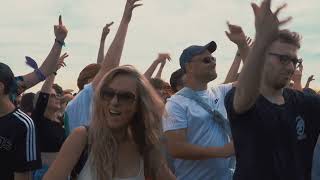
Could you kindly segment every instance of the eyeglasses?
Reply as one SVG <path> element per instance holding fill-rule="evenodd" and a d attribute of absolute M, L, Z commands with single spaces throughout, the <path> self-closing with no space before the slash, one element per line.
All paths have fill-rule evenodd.
<path fill-rule="evenodd" d="M 103 88 L 100 93 L 100 96 L 103 100 L 110 101 L 115 97 L 113 96 L 117 96 L 117 99 L 119 103 L 124 104 L 128 104 L 133 103 L 136 99 L 136 95 L 130 92 L 126 91 L 117 91 L 111 88 Z"/>
<path fill-rule="evenodd" d="M 294 58 L 287 55 L 283 55 L 275 53 L 268 53 L 271 55 L 278 57 L 280 62 L 282 63 L 280 64 L 287 65 L 290 63 L 293 63 L 294 66 L 297 67 L 297 65 L 302 63 L 303 60 L 301 58 L 299 59 L 294 57 Z"/>
<path fill-rule="evenodd" d="M 51 95 L 50 93 L 50 98 L 59 99 L 61 99 L 62 96 L 61 95 L 52 93 Z"/>
<path fill-rule="evenodd" d="M 206 56 L 208 57 L 204 57 L 201 61 L 190 61 L 193 62 L 201 62 L 205 64 L 216 63 L 216 58 L 211 56 Z"/>

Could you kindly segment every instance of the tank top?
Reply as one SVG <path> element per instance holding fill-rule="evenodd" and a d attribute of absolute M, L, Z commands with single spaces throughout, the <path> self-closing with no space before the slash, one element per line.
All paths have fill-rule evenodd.
<path fill-rule="evenodd" d="M 94 172 L 91 171 L 91 159 L 89 154 L 89 157 L 80 173 L 79 172 L 78 180 L 95 180 L 95 177 Z M 114 180 L 145 180 L 144 171 L 144 162 L 142 158 L 140 158 L 139 168 L 139 172 L 137 176 L 125 178 L 118 178 L 116 177 L 112 179 Z"/>

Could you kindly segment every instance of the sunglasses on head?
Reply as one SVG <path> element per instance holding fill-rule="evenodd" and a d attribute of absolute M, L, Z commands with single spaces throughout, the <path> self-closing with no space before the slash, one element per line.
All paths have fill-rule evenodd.
<path fill-rule="evenodd" d="M 271 55 L 278 57 L 280 62 L 282 63 L 280 64 L 287 65 L 290 63 L 291 63 L 296 67 L 300 64 L 302 63 L 302 59 L 299 59 L 295 57 L 291 57 L 287 55 L 285 55 L 274 53 L 268 53 Z"/>
<path fill-rule="evenodd" d="M 111 88 L 103 88 L 100 93 L 100 96 L 103 100 L 110 101 L 116 96 L 119 103 L 124 104 L 129 103 L 133 103 L 136 99 L 136 95 L 128 91 L 117 91 Z"/>

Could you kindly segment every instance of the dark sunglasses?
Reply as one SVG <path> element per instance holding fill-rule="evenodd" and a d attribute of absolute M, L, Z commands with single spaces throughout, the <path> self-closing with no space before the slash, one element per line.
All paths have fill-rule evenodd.
<path fill-rule="evenodd" d="M 206 64 L 215 63 L 216 63 L 216 58 L 211 56 L 207 56 L 209 57 L 206 57 L 202 59 L 202 63 Z"/>
<path fill-rule="evenodd" d="M 103 88 L 100 93 L 100 97 L 105 100 L 107 101 L 111 101 L 114 97 L 115 96 L 117 96 L 117 99 L 119 103 L 124 104 L 129 103 L 133 103 L 136 99 L 136 95 L 130 92 L 126 91 L 115 91 L 114 89 L 110 88 Z"/>
<path fill-rule="evenodd" d="M 275 53 L 268 53 L 271 55 L 278 57 L 280 62 L 282 63 L 280 64 L 287 65 L 290 63 L 291 63 L 296 67 L 300 64 L 302 63 L 302 59 L 294 58 L 287 55 L 283 55 Z"/>
<path fill-rule="evenodd" d="M 57 99 L 61 99 L 62 96 L 61 95 L 52 93 L 51 95 L 50 93 L 50 97 L 53 98 Z"/>
<path fill-rule="evenodd" d="M 208 57 L 204 57 L 201 61 L 190 61 L 193 62 L 201 62 L 205 64 L 216 63 L 216 58 L 211 56 L 206 56 Z"/>

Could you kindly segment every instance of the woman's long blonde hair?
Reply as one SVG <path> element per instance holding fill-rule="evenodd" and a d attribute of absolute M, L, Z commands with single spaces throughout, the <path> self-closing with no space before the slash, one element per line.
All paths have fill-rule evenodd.
<path fill-rule="evenodd" d="M 125 66 L 121 66 L 112 70 L 104 76 L 95 92 L 92 115 L 92 121 L 89 130 L 89 140 L 90 154 L 93 172 L 95 172 L 97 180 L 108 179 L 112 179 L 114 175 L 119 142 L 117 142 L 110 129 L 107 124 L 106 115 L 108 113 L 105 107 L 106 102 L 100 98 L 100 92 L 103 86 L 108 86 L 115 77 L 119 75 L 127 75 L 131 77 L 136 81 L 137 89 L 137 113 L 136 113 L 128 126 L 132 135 L 134 141 L 137 145 L 140 153 L 143 157 L 150 157 L 150 152 L 160 152 L 160 139 L 162 131 L 161 124 L 161 120 L 164 110 L 164 105 L 161 99 L 145 77 L 138 72 L 133 66 L 127 65 Z M 147 166 L 150 170 L 150 174 L 155 174 L 156 169 L 161 163 L 161 158 L 156 158 L 152 157 L 153 160 L 147 160 Z"/>

